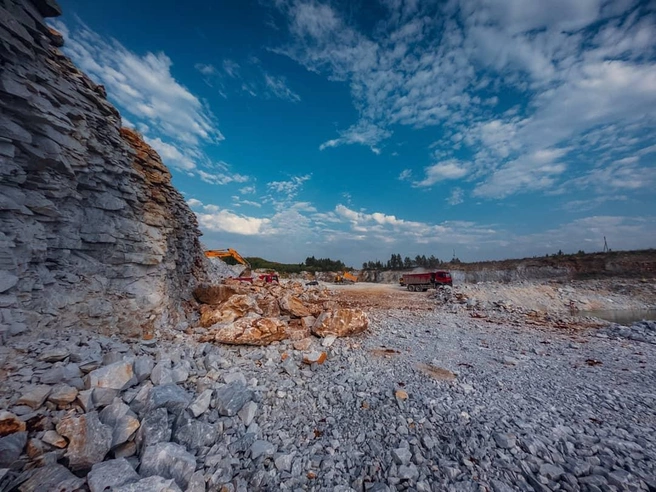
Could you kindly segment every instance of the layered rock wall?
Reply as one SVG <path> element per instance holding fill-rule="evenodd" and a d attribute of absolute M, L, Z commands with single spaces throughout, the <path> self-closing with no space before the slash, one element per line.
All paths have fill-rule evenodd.
<path fill-rule="evenodd" d="M 43 18 L 61 13 L 54 0 L 0 0 L 0 318 L 2 331 L 83 326 L 103 332 L 139 335 L 143 330 L 177 322 L 196 283 L 205 277 L 196 219 L 172 184 L 170 173 L 153 150 L 133 131 L 121 128 L 120 114 L 106 99 L 105 90 L 79 71 L 61 51 L 62 37 L 46 25 Z"/>

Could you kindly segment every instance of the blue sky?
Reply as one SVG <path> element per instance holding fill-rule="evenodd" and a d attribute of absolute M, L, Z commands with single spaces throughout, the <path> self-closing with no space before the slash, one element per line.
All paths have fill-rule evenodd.
<path fill-rule="evenodd" d="M 451 0 L 438 2 L 410 0 L 346 1 L 290 0 L 218 2 L 60 0 L 65 15 L 51 23 L 66 36 L 65 52 L 96 81 L 104 85 L 127 125 L 138 128 L 172 171 L 173 180 L 199 218 L 204 243 L 211 248 L 235 247 L 244 255 L 298 263 L 308 256 L 339 258 L 355 266 L 371 259 L 387 260 L 392 253 L 433 255 L 473 260 L 600 250 L 605 235 L 612 249 L 656 247 L 656 15 L 651 2 L 630 0 Z"/>

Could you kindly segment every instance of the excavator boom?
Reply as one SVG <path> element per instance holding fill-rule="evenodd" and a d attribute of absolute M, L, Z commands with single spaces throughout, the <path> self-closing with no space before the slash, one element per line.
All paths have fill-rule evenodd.
<path fill-rule="evenodd" d="M 250 264 L 234 249 L 228 248 L 229 249 L 211 250 L 205 251 L 206 257 L 211 258 L 222 258 L 231 257 L 241 264 L 246 266 L 250 268 Z"/>

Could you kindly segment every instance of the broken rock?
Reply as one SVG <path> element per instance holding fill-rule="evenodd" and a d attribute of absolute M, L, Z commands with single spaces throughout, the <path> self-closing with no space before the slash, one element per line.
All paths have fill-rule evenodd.
<path fill-rule="evenodd" d="M 237 293 L 236 289 L 230 285 L 220 284 L 218 285 L 202 284 L 195 289 L 193 293 L 194 297 L 202 304 L 215 305 L 219 305 L 226 301 L 231 297 Z"/>
<path fill-rule="evenodd" d="M 185 490 L 196 468 L 196 461 L 193 455 L 187 452 L 184 447 L 174 443 L 166 442 L 147 447 L 144 452 L 139 470 L 140 475 L 148 477 L 151 476 L 158 476 L 168 479 L 173 479 L 180 488 Z"/>
<path fill-rule="evenodd" d="M 197 418 L 208 410 L 213 394 L 213 389 L 206 389 L 199 395 L 189 407 L 189 409 L 193 415 L 193 416 Z"/>
<path fill-rule="evenodd" d="M 49 430 L 45 432 L 42 438 L 43 442 L 50 445 L 61 449 L 66 447 L 68 443 L 66 439 L 65 439 L 54 430 Z"/>
<path fill-rule="evenodd" d="M 205 446 L 210 447 L 218 440 L 218 430 L 216 426 L 188 417 L 184 411 L 178 418 L 175 425 L 175 429 L 173 433 L 173 441 L 184 446 L 187 449 L 194 451 L 199 449 Z"/>
<path fill-rule="evenodd" d="M 60 361 L 65 359 L 70 354 L 69 350 L 63 347 L 58 347 L 46 350 L 40 355 L 39 360 L 46 362 L 51 362 L 49 363 Z"/>
<path fill-rule="evenodd" d="M 308 308 L 304 305 L 302 301 L 296 297 L 290 294 L 286 294 L 280 298 L 279 303 L 282 314 L 288 314 L 292 316 L 297 318 L 301 318 L 311 316 L 311 313 Z"/>
<path fill-rule="evenodd" d="M 18 478 L 22 483 L 19 488 L 20 492 L 54 491 L 75 491 L 81 489 L 85 483 L 85 479 L 77 477 L 69 470 L 61 464 L 53 464 L 32 470 L 29 470 L 24 473 L 26 480 L 21 480 L 22 476 Z"/>
<path fill-rule="evenodd" d="M 280 341 L 286 338 L 287 334 L 287 325 L 284 321 L 274 318 L 243 318 L 231 324 L 220 325 L 216 325 L 210 333 L 201 337 L 200 341 L 205 342 L 210 341 L 228 344 L 259 345 L 267 345 L 275 341 Z"/>
<path fill-rule="evenodd" d="M 124 390 L 137 383 L 137 379 L 134 374 L 133 369 L 133 365 L 131 361 L 117 361 L 112 364 L 102 367 L 93 371 L 88 374 L 88 388 L 104 388 L 118 390 Z"/>
<path fill-rule="evenodd" d="M 114 487 L 119 487 L 126 484 L 138 482 L 140 477 L 125 458 L 120 458 L 95 464 L 92 468 L 87 477 L 87 482 L 91 492 L 103 492 L 108 488 L 114 491 Z"/>
<path fill-rule="evenodd" d="M 64 417 L 56 426 L 57 432 L 69 440 L 69 444 L 66 455 L 71 469 L 77 470 L 90 468 L 94 464 L 102 461 L 110 449 L 112 440 L 112 431 L 110 427 L 102 424 L 98 417 L 98 413 L 94 411 L 77 417 L 69 416 Z"/>
<path fill-rule="evenodd" d="M 2 410 L 4 411 L 0 411 L 0 438 L 17 432 L 21 432 L 26 430 L 26 426 L 25 422 L 21 421 L 17 416 L 10 412 Z"/>
<path fill-rule="evenodd" d="M 356 309 L 336 309 L 336 310 L 323 312 L 316 320 L 312 328 L 312 333 L 323 338 L 329 335 L 340 337 L 348 336 L 363 332 L 367 329 L 369 322 L 367 315 L 362 310 Z"/>
<path fill-rule="evenodd" d="M 238 294 L 231 297 L 217 309 L 204 310 L 201 315 L 200 323 L 202 327 L 208 327 L 217 323 L 232 322 L 243 317 L 248 313 L 262 314 L 262 311 L 258 305 L 254 297 L 243 294 Z"/>
<path fill-rule="evenodd" d="M 16 403 L 16 405 L 25 405 L 29 406 L 34 409 L 39 408 L 45 401 L 51 391 L 51 387 L 42 385 L 34 388 L 30 391 L 24 394 L 20 397 Z"/>
<path fill-rule="evenodd" d="M 187 392 L 175 384 L 166 384 L 168 385 L 157 386 L 151 389 L 148 396 L 148 400 L 146 407 L 148 411 L 163 407 L 172 413 L 177 414 L 185 409 L 189 404 L 191 399 Z"/>
<path fill-rule="evenodd" d="M 48 400 L 56 404 L 62 406 L 72 402 L 76 399 L 78 394 L 78 390 L 68 385 L 62 384 L 63 385 L 58 385 L 53 388 L 52 391 L 48 397 Z"/>
<path fill-rule="evenodd" d="M 217 409 L 221 415 L 232 417 L 236 415 L 245 404 L 253 399 L 254 393 L 240 382 L 232 382 L 216 390 Z"/>
<path fill-rule="evenodd" d="M 308 353 L 304 354 L 303 359 L 304 364 L 323 364 L 327 358 L 327 354 L 325 352 L 313 351 Z"/>
<path fill-rule="evenodd" d="M 166 408 L 159 408 L 152 411 L 148 412 L 141 422 L 140 427 L 137 432 L 136 441 L 140 449 L 144 449 L 149 446 L 162 442 L 168 442 L 171 438 L 172 431 L 168 423 L 168 413 Z"/>
<path fill-rule="evenodd" d="M 19 458 L 27 442 L 28 433 L 26 431 L 22 432 L 17 432 L 7 436 L 0 438 L 0 468 L 10 468 L 13 463 Z"/>
<path fill-rule="evenodd" d="M 152 476 L 139 480 L 138 482 L 112 488 L 112 492 L 181 492 L 181 490 L 173 479 L 165 479 L 159 476 Z"/>

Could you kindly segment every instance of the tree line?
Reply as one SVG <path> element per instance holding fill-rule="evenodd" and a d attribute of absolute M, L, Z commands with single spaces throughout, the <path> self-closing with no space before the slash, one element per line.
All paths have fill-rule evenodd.
<path fill-rule="evenodd" d="M 379 260 L 363 262 L 362 269 L 389 270 L 394 270 L 409 269 L 419 267 L 430 269 L 436 268 L 446 263 L 433 255 L 427 257 L 424 255 L 418 255 L 413 259 L 408 256 L 402 257 L 402 254 L 392 254 L 389 260 L 385 264 Z M 455 258 L 448 263 L 460 263 L 459 259 Z"/>
<path fill-rule="evenodd" d="M 348 267 L 340 260 L 333 260 L 329 258 L 316 258 L 313 256 L 306 258 L 305 263 L 299 263 L 289 264 L 274 262 L 258 257 L 245 257 L 253 269 L 263 269 L 275 271 L 279 273 L 299 273 L 304 271 L 315 272 L 335 271 L 352 270 Z M 231 264 L 231 258 L 226 258 L 227 262 Z"/>

